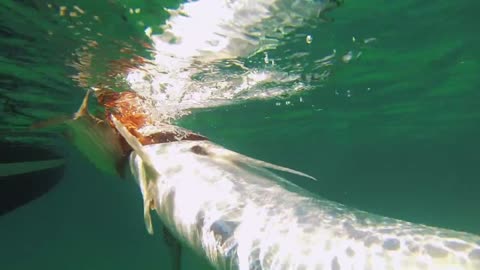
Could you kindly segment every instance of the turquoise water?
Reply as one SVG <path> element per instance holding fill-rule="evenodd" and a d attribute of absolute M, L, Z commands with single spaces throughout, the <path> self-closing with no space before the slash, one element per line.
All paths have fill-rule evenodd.
<path fill-rule="evenodd" d="M 206 135 L 213 141 L 250 156 L 303 171 L 318 178 L 318 183 L 299 180 L 299 184 L 325 197 L 366 211 L 419 223 L 480 234 L 480 219 L 478 215 L 480 114 L 479 105 L 480 37 L 477 33 L 479 3 L 463 1 L 438 1 L 434 2 L 404 1 L 400 3 L 368 0 L 350 1 L 327 15 L 335 20 L 331 24 L 309 21 L 285 37 L 277 48 L 268 51 L 269 58 L 276 60 L 276 67 L 287 72 L 301 74 L 299 81 L 310 84 L 308 90 L 268 99 L 242 101 L 196 111 L 177 121 L 180 125 Z M 60 136 L 62 126 L 41 130 L 27 130 L 29 124 L 75 111 L 87 87 L 102 83 L 118 91 L 126 89 L 126 82 L 111 72 L 119 59 L 129 59 L 134 56 L 151 57 L 149 52 L 141 43 L 149 41 L 144 32 L 145 26 L 152 26 L 154 33 L 161 32 L 159 26 L 169 17 L 162 7 L 177 8 L 177 1 L 112 1 L 99 4 L 94 1 L 55 1 L 49 6 L 41 1 L 3 1 L 0 5 L 1 46 L 0 85 L 0 130 L 4 141 L 19 141 L 46 145 L 67 155 L 68 164 L 63 181 L 46 195 L 23 207 L 0 218 L 0 269 L 168 269 L 171 259 L 160 233 L 150 237 L 144 229 L 141 196 L 134 183 L 102 175 Z M 190 253 L 182 258 L 186 269 L 208 268 L 205 262 Z M 264 53 L 260 52 L 241 60 L 254 68 L 264 67 Z M 329 67 L 319 67 L 315 61 L 331 54 L 334 49 L 337 53 Z M 61 15 L 61 6 L 69 7 L 65 14 L 75 12 L 74 5 L 78 5 L 86 13 L 73 16 Z M 350 51 L 354 57 L 348 63 L 341 58 Z M 87 75 L 81 79 L 74 79 L 80 69 Z M 305 42 L 306 34 L 314 37 L 311 45 Z M 141 13 L 130 13 L 130 8 L 141 8 Z M 324 79 L 318 79 L 325 70 L 329 75 Z M 292 58 L 294 52 L 305 54 Z M 271 84 L 261 86 L 268 90 Z"/>

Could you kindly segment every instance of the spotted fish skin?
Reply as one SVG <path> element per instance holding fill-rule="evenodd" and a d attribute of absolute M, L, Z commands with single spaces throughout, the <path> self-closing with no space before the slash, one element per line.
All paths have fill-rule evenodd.
<path fill-rule="evenodd" d="M 383 217 L 349 208 L 341 204 L 324 199 L 297 186 L 258 165 L 241 159 L 240 155 L 208 141 L 180 141 L 142 146 L 129 156 L 131 169 L 141 188 L 143 196 L 153 200 L 154 210 L 170 230 L 180 239 L 200 254 L 206 257 L 216 269 L 267 270 L 285 269 L 378 270 L 432 269 L 439 270 L 480 270 L 480 236 L 421 225 Z M 144 162 L 138 152 L 149 160 Z"/>

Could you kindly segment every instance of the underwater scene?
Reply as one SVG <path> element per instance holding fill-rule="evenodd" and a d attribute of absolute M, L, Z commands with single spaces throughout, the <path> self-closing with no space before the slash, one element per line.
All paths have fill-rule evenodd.
<path fill-rule="evenodd" d="M 119 269 L 264 269 L 480 269 L 480 37 L 478 33 L 480 1 L 288 0 L 206 0 L 188 1 L 166 0 L 1 0 L 0 13 L 0 269 Z"/>

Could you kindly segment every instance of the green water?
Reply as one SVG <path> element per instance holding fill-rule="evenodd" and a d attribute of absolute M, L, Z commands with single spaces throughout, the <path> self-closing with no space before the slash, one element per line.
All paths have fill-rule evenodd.
<path fill-rule="evenodd" d="M 400 1 L 365 0 L 361 1 L 346 1 L 345 5 L 329 14 L 336 21 L 315 27 L 307 25 L 295 33 L 312 35 L 314 39 L 308 47 L 293 38 L 270 53 L 271 57 L 288 59 L 288 51 L 301 50 L 309 54 L 302 64 L 305 75 L 315 72 L 311 59 L 320 59 L 335 49 L 339 54 L 362 52 L 361 56 L 348 63 L 337 61 L 331 68 L 331 75 L 312 90 L 283 98 L 242 102 L 238 104 L 198 111 L 178 121 L 180 125 L 202 133 L 212 140 L 229 148 L 257 158 L 303 171 L 318 178 L 318 182 L 303 181 L 299 184 L 325 197 L 366 211 L 414 222 L 480 234 L 479 204 L 480 148 L 480 91 L 480 36 L 478 32 L 480 3 L 469 1 Z M 161 7 L 178 7 L 174 1 L 106 1 L 100 5 L 95 1 L 83 1 L 80 6 L 89 12 L 78 20 L 58 15 L 60 6 L 74 6 L 74 1 L 56 1 L 52 9 L 42 1 L 0 2 L 0 24 L 3 35 L 0 44 L 0 130 L 3 140 L 17 140 L 50 145 L 68 156 L 65 178 L 53 191 L 26 206 L 0 218 L 0 269 L 169 269 L 170 256 L 159 232 L 152 238 L 144 229 L 141 197 L 135 184 L 100 174 L 58 135 L 61 128 L 55 127 L 49 130 L 25 130 L 31 123 L 75 111 L 84 93 L 81 85 L 70 77 L 77 73 L 71 63 L 79 62 L 78 49 L 95 40 L 99 45 L 92 52 L 90 75 L 84 83 L 88 86 L 103 82 L 121 91 L 124 84 L 105 75 L 112 60 L 147 54 L 139 42 L 147 40 L 143 32 L 145 25 L 159 24 L 168 17 Z M 185 269 L 209 269 L 204 262 L 191 253 L 183 257 Z M 129 14 L 129 7 L 141 7 L 141 14 Z M 377 40 L 367 44 L 360 41 L 373 37 Z M 102 19 L 92 21 L 94 14 Z M 119 52 L 127 46 L 130 52 Z"/>

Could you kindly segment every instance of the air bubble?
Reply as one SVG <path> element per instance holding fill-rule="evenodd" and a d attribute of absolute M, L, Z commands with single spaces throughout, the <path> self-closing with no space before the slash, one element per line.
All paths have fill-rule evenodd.
<path fill-rule="evenodd" d="M 307 35 L 306 38 L 306 42 L 307 44 L 311 44 L 313 40 L 312 36 L 311 35 Z"/>

